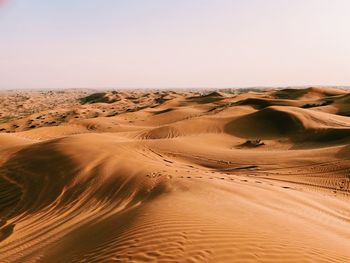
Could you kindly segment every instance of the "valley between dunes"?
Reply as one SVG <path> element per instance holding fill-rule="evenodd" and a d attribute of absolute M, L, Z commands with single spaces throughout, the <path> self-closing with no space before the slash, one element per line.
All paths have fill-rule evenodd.
<path fill-rule="evenodd" d="M 36 98 L 20 104 L 25 108 L 39 102 L 41 106 L 27 114 L 8 118 L 0 124 L 0 231 L 0 262 L 254 262 L 350 262 L 350 94 L 346 90 L 331 88 L 307 88 L 242 92 L 234 94 L 217 91 L 204 93 L 189 91 L 124 91 L 100 92 L 89 96 L 71 91 L 55 94 L 35 94 Z M 54 109 L 45 106 L 51 97 L 64 98 L 65 103 L 58 102 Z M 3 94 L 2 103 L 12 96 L 18 99 L 20 95 Z M 85 97 L 76 102 L 80 95 Z"/>

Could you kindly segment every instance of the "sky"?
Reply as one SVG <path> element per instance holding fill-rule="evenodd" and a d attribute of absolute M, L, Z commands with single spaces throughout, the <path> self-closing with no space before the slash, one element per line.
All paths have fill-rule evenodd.
<path fill-rule="evenodd" d="M 350 85 L 350 1 L 346 0 L 82 0 L 61 0 L 57 1 L 37 0 L 0 0 L 0 89 L 47 88 L 168 88 L 280 86 L 309 85 Z"/>

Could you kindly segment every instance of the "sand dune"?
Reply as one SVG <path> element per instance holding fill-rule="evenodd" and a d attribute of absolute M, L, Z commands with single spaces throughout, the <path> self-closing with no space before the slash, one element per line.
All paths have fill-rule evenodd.
<path fill-rule="evenodd" d="M 331 96 L 341 95 L 342 94 L 346 94 L 347 92 L 341 89 L 333 88 L 327 88 L 309 87 L 311 88 L 299 89 L 292 89 L 294 88 L 287 89 L 283 89 L 272 93 L 274 97 L 284 99 L 313 99 L 313 100 Z"/>
<path fill-rule="evenodd" d="M 235 120 L 227 125 L 227 130 L 245 137 L 262 138 L 272 138 L 288 136 L 294 138 L 296 137 L 300 139 L 306 136 L 310 140 L 318 140 L 323 136 L 326 141 L 343 138 L 350 136 L 350 123 L 348 118 L 333 115 L 326 113 L 317 112 L 312 110 L 291 107 L 271 106 L 248 115 L 245 115 Z M 332 137 L 331 134 L 339 134 L 339 136 Z"/>
<path fill-rule="evenodd" d="M 40 105 L 34 113 L 25 116 L 15 115 L 1 124 L 0 143 L 0 262 L 273 262 L 350 262 L 350 206 L 349 202 L 350 184 L 350 120 L 347 116 L 349 92 L 331 88 L 309 88 L 234 94 L 217 91 L 200 92 L 180 91 L 113 91 L 94 93 L 63 92 L 66 103 L 53 110 Z M 45 99 L 52 95 L 57 100 L 58 94 L 45 94 Z M 242 147 L 249 139 L 251 147 Z"/>

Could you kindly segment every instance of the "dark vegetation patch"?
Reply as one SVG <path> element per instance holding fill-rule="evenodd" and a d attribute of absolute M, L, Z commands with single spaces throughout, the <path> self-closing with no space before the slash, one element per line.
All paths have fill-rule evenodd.
<path fill-rule="evenodd" d="M 332 104 L 334 101 L 331 99 L 327 99 L 319 103 L 309 103 L 305 104 L 302 106 L 300 107 L 305 108 L 310 108 L 324 106 Z"/>
<path fill-rule="evenodd" d="M 246 140 L 242 145 L 241 143 L 240 147 L 254 148 L 259 147 L 265 145 L 265 143 L 260 140 L 262 139 L 250 139 Z"/>
<path fill-rule="evenodd" d="M 79 99 L 80 103 L 83 104 L 101 103 L 113 103 L 117 101 L 117 99 L 108 97 L 106 93 L 105 92 L 101 92 L 99 93 L 95 93 L 85 97 Z"/>
<path fill-rule="evenodd" d="M 12 116 L 8 115 L 6 116 L 0 117 L 0 123 L 6 123 L 16 118 L 14 117 L 16 116 Z"/>

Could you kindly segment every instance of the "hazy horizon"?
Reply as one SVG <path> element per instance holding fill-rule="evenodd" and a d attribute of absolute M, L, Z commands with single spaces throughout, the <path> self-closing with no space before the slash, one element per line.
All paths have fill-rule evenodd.
<path fill-rule="evenodd" d="M 256 0 L 239 1 L 221 0 L 216 1 L 204 0 L 152 0 L 146 1 L 136 0 L 104 1 L 84 0 L 50 2 L 37 0 L 1 0 L 0 5 L 0 89 L 113 88 L 217 88 L 311 86 L 349 86 L 350 76 L 347 71 L 350 66 L 350 49 L 348 45 L 350 33 L 348 11 L 350 7 L 350 2 L 343 0 L 330 1 L 324 0 L 293 1 L 281 0 L 260 1 Z"/>

